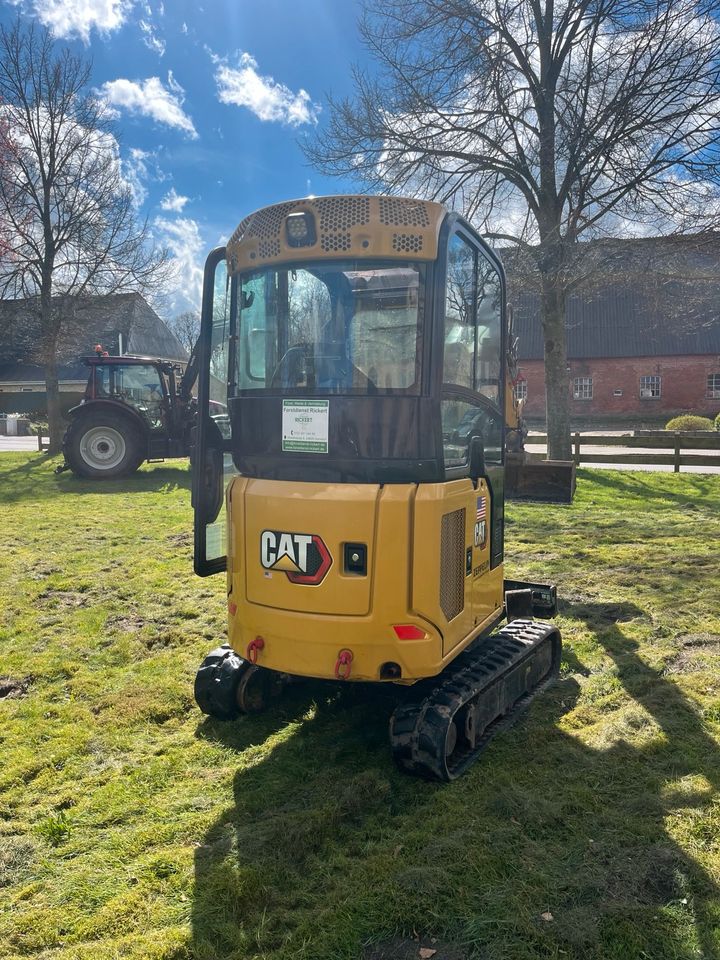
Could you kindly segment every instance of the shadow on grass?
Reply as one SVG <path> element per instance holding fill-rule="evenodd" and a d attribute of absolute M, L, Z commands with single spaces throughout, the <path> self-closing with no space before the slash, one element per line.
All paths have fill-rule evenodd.
<path fill-rule="evenodd" d="M 195 899 L 193 909 L 193 958 L 243 958 L 281 947 L 286 938 L 326 908 L 320 888 L 325 883 L 317 874 L 318 863 L 331 863 L 338 848 L 361 857 L 368 838 L 377 829 L 388 834 L 387 843 L 392 843 L 395 819 L 420 805 L 442 787 L 401 777 L 390 764 L 388 746 L 388 721 L 398 697 L 385 686 L 356 684 L 339 687 L 335 684 L 303 680 L 293 684 L 267 715 L 244 718 L 236 723 L 202 722 L 197 733 L 243 754 L 244 764 L 234 778 L 235 807 L 214 823 L 195 855 Z M 269 755 L 254 757 L 253 747 L 277 737 Z M 342 928 L 340 941 L 355 942 L 356 932 Z"/>
<path fill-rule="evenodd" d="M 195 960 L 238 960 L 250 956 L 320 960 L 361 957 L 362 943 L 416 930 L 460 943 L 471 957 L 563 957 L 569 960 L 629 960 L 645 956 L 658 960 L 692 960 L 718 956 L 717 889 L 709 875 L 671 837 L 665 825 L 679 807 L 706 807 L 713 797 L 701 787 L 696 795 L 667 792 L 667 782 L 700 775 L 716 790 L 720 785 L 718 749 L 679 687 L 643 662 L 635 643 L 623 634 L 623 622 L 645 615 L 634 604 L 581 604 L 566 608 L 566 614 L 584 622 L 615 663 L 623 689 L 647 712 L 648 735 L 630 742 L 614 729 L 610 747 L 589 748 L 557 727 L 560 716 L 573 708 L 578 686 L 573 677 L 560 681 L 516 729 L 500 738 L 464 779 L 449 785 L 419 782 L 398 773 L 390 762 L 386 728 L 395 700 L 386 688 L 299 683 L 269 714 L 228 725 L 205 721 L 197 732 L 238 752 L 243 764 L 234 777 L 234 808 L 218 818 L 196 851 L 191 956 Z M 564 662 L 576 674 L 588 673 L 570 651 Z M 539 913 L 552 907 L 554 922 L 540 923 Z"/>
<path fill-rule="evenodd" d="M 0 461 L 0 501 L 9 502 L 35 501 L 53 498 L 63 494 L 89 494 L 98 495 L 124 493 L 148 493 L 179 489 L 191 490 L 191 474 L 187 465 L 147 466 L 141 468 L 133 475 L 113 480 L 86 480 L 77 478 L 69 470 L 57 475 L 49 469 L 53 465 L 60 465 L 61 458 L 44 454 L 6 468 L 3 457 Z"/>
<path fill-rule="evenodd" d="M 694 492 L 677 493 L 660 484 L 657 477 L 676 477 L 676 475 L 663 472 L 662 474 L 611 470 L 585 470 L 578 472 L 578 480 L 591 480 L 593 484 L 606 491 L 625 495 L 630 494 L 635 495 L 644 502 L 655 502 L 673 505 L 697 507 L 697 499 L 706 500 L 709 507 L 720 495 L 720 475 L 682 473 L 683 484 L 692 486 Z"/>
<path fill-rule="evenodd" d="M 603 767 L 612 772 L 612 784 L 598 787 L 609 805 L 619 793 L 634 811 L 642 810 L 644 823 L 635 843 L 625 849 L 623 858 L 640 864 L 639 876 L 624 878 L 632 900 L 683 913 L 695 933 L 696 946 L 681 954 L 668 943 L 667 953 L 650 953 L 654 956 L 719 957 L 718 888 L 711 877 L 666 833 L 666 822 L 681 808 L 708 806 L 720 790 L 720 751 L 704 727 L 697 709 L 684 695 L 679 686 L 639 657 L 639 644 L 622 632 L 624 623 L 646 616 L 643 610 L 631 603 L 592 603 L 566 604 L 564 614 L 585 622 L 616 667 L 618 678 L 627 694 L 646 711 L 649 723 L 657 724 L 663 736 L 651 735 L 647 746 L 635 747 L 622 738 L 601 755 Z M 693 794 L 667 791 L 667 783 L 700 776 L 711 786 L 708 793 L 704 788 Z M 700 843 L 692 846 L 708 846 L 702 842 L 703 833 L 714 829 L 711 822 L 697 824 Z M 630 732 L 642 731 L 643 717 L 632 717 Z M 652 921 L 662 921 L 662 916 L 653 916 Z"/>

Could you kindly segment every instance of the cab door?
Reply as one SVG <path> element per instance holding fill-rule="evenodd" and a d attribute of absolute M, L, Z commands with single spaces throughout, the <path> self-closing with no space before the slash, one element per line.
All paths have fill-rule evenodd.
<path fill-rule="evenodd" d="M 443 360 L 441 398 L 441 418 L 446 480 L 466 478 L 465 507 L 467 524 L 466 555 L 465 611 L 473 630 L 492 618 L 502 606 L 502 573 L 504 506 L 503 483 L 503 448 L 504 426 L 502 414 L 503 390 L 504 337 L 502 326 L 504 286 L 501 273 L 476 238 L 459 227 L 448 240 L 443 331 Z M 463 638 L 451 635 L 445 645 L 444 654 Z M 472 469 L 473 449 L 481 467 Z"/>
<path fill-rule="evenodd" d="M 194 571 L 202 577 L 227 570 L 227 523 L 223 508 L 229 483 L 237 473 L 232 460 L 228 396 L 232 389 L 235 365 L 236 323 L 236 283 L 231 282 L 226 266 L 225 251 L 223 246 L 212 251 L 205 263 L 200 335 L 198 343 L 198 413 L 192 457 L 192 502 L 194 510 Z"/>

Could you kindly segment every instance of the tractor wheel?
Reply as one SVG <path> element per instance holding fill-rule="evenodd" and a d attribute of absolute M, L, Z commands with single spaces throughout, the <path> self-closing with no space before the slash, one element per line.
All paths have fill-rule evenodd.
<path fill-rule="evenodd" d="M 94 411 L 77 417 L 71 424 L 65 436 L 63 447 L 67 464 L 76 476 L 89 479 L 112 479 L 129 475 L 137 470 L 146 457 L 145 443 L 140 431 L 128 418 L 109 411 Z"/>

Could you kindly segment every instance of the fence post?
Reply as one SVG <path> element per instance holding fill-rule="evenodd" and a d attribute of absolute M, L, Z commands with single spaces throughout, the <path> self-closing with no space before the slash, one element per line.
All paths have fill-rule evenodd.
<path fill-rule="evenodd" d="M 680 470 L 680 435 L 677 431 L 675 434 L 674 459 L 674 472 L 679 474 Z"/>
<path fill-rule="evenodd" d="M 580 466 L 580 433 L 576 432 L 574 435 L 574 456 L 573 458 L 576 465 Z"/>

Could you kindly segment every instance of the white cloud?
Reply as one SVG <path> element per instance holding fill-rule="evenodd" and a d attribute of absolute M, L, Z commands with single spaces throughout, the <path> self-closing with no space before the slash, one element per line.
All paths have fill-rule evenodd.
<path fill-rule="evenodd" d="M 123 110 L 152 118 L 156 121 L 181 130 L 193 139 L 197 139 L 198 135 L 191 119 L 182 109 L 184 89 L 169 75 L 167 89 L 157 77 L 151 77 L 141 82 L 137 82 L 122 78 L 104 83 L 99 92 L 116 112 Z"/>
<path fill-rule="evenodd" d="M 165 54 L 166 44 L 162 38 L 158 37 L 151 22 L 142 19 L 137 22 L 143 35 L 143 42 L 148 48 L 158 53 L 161 58 Z"/>
<path fill-rule="evenodd" d="M 174 212 L 181 212 L 189 199 L 187 196 L 179 195 L 173 186 L 161 201 L 160 205 L 163 210 Z"/>
<path fill-rule="evenodd" d="M 168 312 L 172 314 L 191 308 L 199 308 L 201 299 L 204 255 L 204 247 L 197 221 L 187 218 L 178 218 L 174 220 L 159 217 L 154 220 L 154 226 L 158 239 L 162 245 L 167 247 L 170 253 L 173 277 L 168 285 L 167 297 L 168 301 Z"/>
<path fill-rule="evenodd" d="M 148 160 L 153 156 L 150 152 L 135 148 L 131 148 L 128 156 L 121 161 L 121 167 L 123 178 L 130 188 L 135 206 L 140 207 L 147 197 L 147 189 L 144 182 L 149 179 Z"/>
<path fill-rule="evenodd" d="M 168 70 L 168 87 L 177 95 L 181 102 L 183 101 L 184 97 L 184 89 L 175 79 L 172 70 Z"/>
<path fill-rule="evenodd" d="M 107 33 L 115 30 L 123 25 L 132 6 L 132 0 L 24 0 L 23 6 L 30 7 L 40 22 L 51 29 L 54 36 L 62 38 L 79 37 L 87 44 L 93 28 L 102 33 Z"/>
<path fill-rule="evenodd" d="M 293 127 L 316 122 L 321 106 L 312 102 L 309 94 L 302 88 L 296 93 L 283 84 L 276 82 L 272 77 L 259 75 L 257 61 L 249 53 L 240 53 L 237 67 L 230 67 L 226 61 L 213 57 L 216 67 L 215 77 L 219 100 L 224 103 L 247 107 L 262 121 L 278 121 Z"/>

